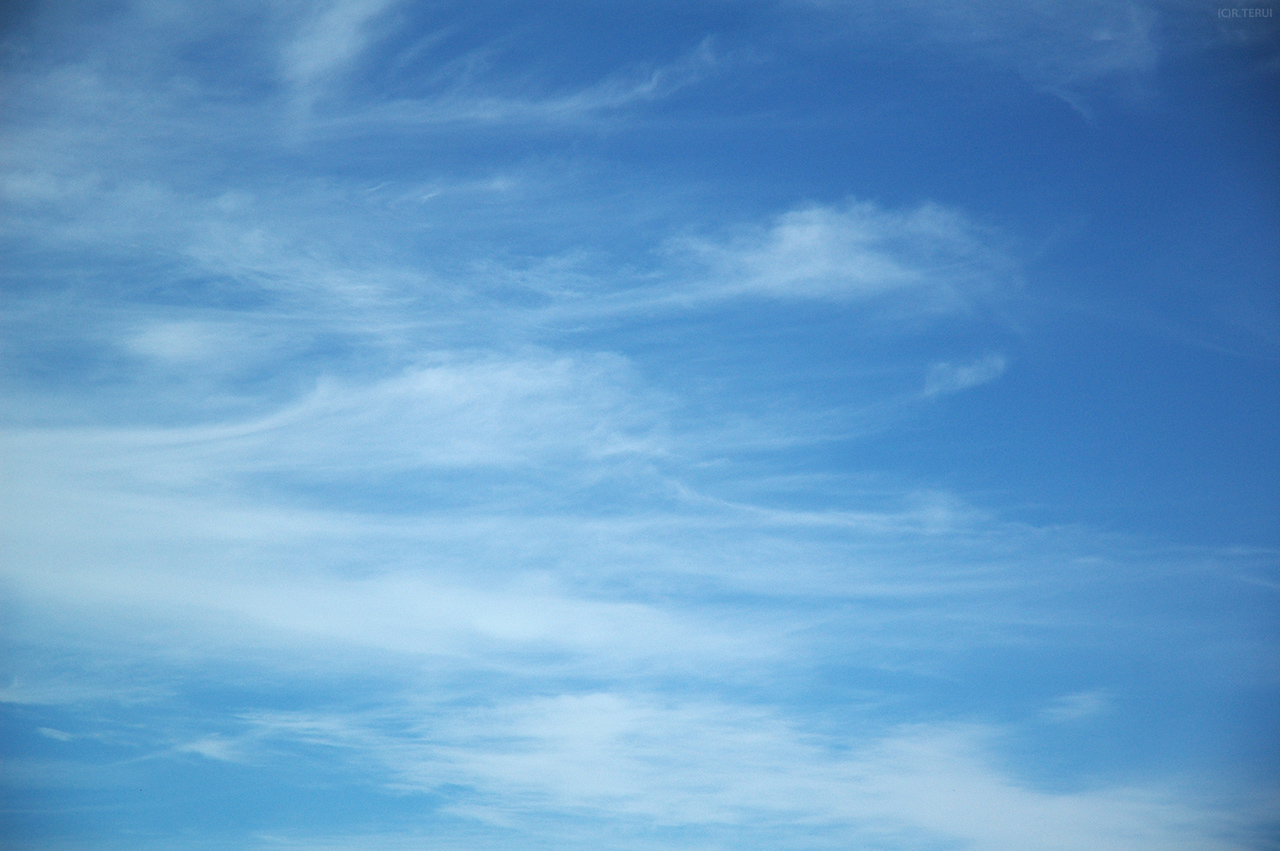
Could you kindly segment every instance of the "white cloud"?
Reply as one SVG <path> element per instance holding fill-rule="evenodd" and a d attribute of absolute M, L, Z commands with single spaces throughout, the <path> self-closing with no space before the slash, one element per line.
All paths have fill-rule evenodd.
<path fill-rule="evenodd" d="M 1106 711 L 1109 705 L 1109 696 L 1105 690 L 1084 691 L 1061 696 L 1053 701 L 1040 712 L 1040 719 L 1054 723 L 1064 723 L 1083 719 L 1098 715 Z"/>
<path fill-rule="evenodd" d="M 937 16 L 939 37 L 971 45 L 997 59 L 1010 62 L 1032 83 L 1068 98 L 1082 88 L 1117 79 L 1125 85 L 1152 72 L 1158 56 L 1153 34 L 1156 12 L 1152 5 L 1134 2 L 1111 3 L 1100 0 L 1048 0 L 1012 5 L 980 0 L 931 7 Z"/>
<path fill-rule="evenodd" d="M 594 83 L 556 93 L 512 90 L 512 85 L 499 83 L 482 85 L 468 74 L 442 87 L 440 92 L 421 98 L 395 100 L 367 107 L 358 107 L 327 118 L 313 129 L 339 130 L 346 126 L 382 126 L 402 128 L 457 125 L 509 125 L 514 127 L 563 126 L 617 115 L 627 108 L 667 98 L 681 90 L 693 86 L 731 61 L 716 52 L 710 38 L 672 62 L 620 70 Z"/>
<path fill-rule="evenodd" d="M 94 181 L 90 176 L 72 180 L 65 179 L 45 171 L 14 170 L 0 176 L 0 191 L 7 200 L 17 205 L 37 205 L 71 201 L 82 201 L 91 193 Z"/>
<path fill-rule="evenodd" d="M 831 4 L 823 0 L 814 0 L 817 6 L 835 6 L 857 22 L 858 38 L 885 38 L 934 50 L 942 46 L 1015 71 L 1036 88 L 1059 97 L 1088 117 L 1090 98 L 1102 91 L 1117 93 L 1126 98 L 1141 97 L 1149 86 L 1163 47 L 1157 36 L 1161 14 L 1201 13 L 1199 7 L 1177 0 L 1155 0 L 1151 2 L 1109 2 L 1105 0 L 1034 0 L 1013 4 L 998 0 L 964 0 L 948 3 L 923 3 L 916 0 L 901 0 L 889 5 L 853 0 Z"/>
<path fill-rule="evenodd" d="M 180 753 L 193 753 L 212 760 L 227 762 L 240 762 L 243 758 L 237 743 L 220 737 L 209 737 L 177 746 L 175 750 Z"/>
<path fill-rule="evenodd" d="M 728 241 L 688 240 L 679 245 L 704 264 L 707 283 L 685 294 L 687 298 L 744 296 L 859 301 L 895 295 L 911 301 L 913 308 L 927 313 L 956 310 L 1010 282 L 1015 265 L 994 243 L 993 237 L 955 211 L 929 204 L 904 212 L 887 210 L 869 202 L 850 202 L 840 206 L 813 205 L 781 214 L 767 227 L 750 229 Z"/>
<path fill-rule="evenodd" d="M 294 38 L 284 45 L 281 58 L 283 75 L 294 87 L 304 106 L 319 96 L 319 87 L 358 58 L 370 41 L 370 23 L 398 0 L 331 0 L 316 14 L 300 26 Z"/>
<path fill-rule="evenodd" d="M 151 323 L 131 336 L 127 342 L 129 348 L 138 353 L 161 361 L 180 362 L 192 362 L 205 360 L 233 347 L 234 341 L 226 339 L 228 329 L 221 329 L 206 323 L 186 321 L 161 322 Z"/>
<path fill-rule="evenodd" d="M 316 469 L 332 465 L 367 468 L 369 464 L 430 465 L 518 464 L 564 452 L 596 458 L 628 453 L 662 451 L 655 439 L 654 407 L 646 407 L 634 395 L 626 361 L 602 355 L 589 358 L 535 356 L 523 359 L 448 360 L 437 365 L 424 366 L 367 387 L 352 388 L 333 383 L 323 383 L 309 399 L 262 426 L 290 423 L 288 445 L 275 450 Z"/>
<path fill-rule="evenodd" d="M 1006 359 L 1001 354 L 989 354 L 979 360 L 965 364 L 954 364 L 947 362 L 940 362 L 933 365 L 928 372 L 923 392 L 925 396 L 949 395 L 996 380 L 1006 371 Z"/>
<path fill-rule="evenodd" d="M 718 830 L 722 836 L 747 828 L 758 835 L 789 827 L 792 838 L 819 827 L 828 841 L 915 847 L 954 842 L 977 851 L 1022 851 L 1028 847 L 1066 851 L 1171 851 L 1244 848 L 1219 836 L 1230 820 L 1168 789 L 1105 786 L 1063 791 L 1043 791 L 1001 769 L 995 750 L 999 731 L 990 727 L 919 725 L 848 739 L 801 731 L 770 711 L 708 701 L 682 702 L 611 692 L 553 695 L 442 718 L 428 711 L 396 735 L 379 717 L 260 714 L 245 719 L 263 741 L 296 739 L 347 749 L 352 758 L 382 762 L 393 788 L 436 792 L 449 786 L 472 790 L 459 812 L 486 822 L 508 823 L 514 813 L 571 814 L 605 834 L 636 823 Z"/>
<path fill-rule="evenodd" d="M 40 734 L 48 738 L 63 742 L 70 741 L 75 738 L 73 735 L 59 730 L 43 727 L 37 728 L 37 730 Z"/>
<path fill-rule="evenodd" d="M 281 132 L 277 94 L 199 88 L 164 51 L 113 35 L 125 72 L 99 56 L 21 81 L 16 113 L 0 186 L 13 211 L 5 236 L 61 259 L 93 255 L 80 274 L 32 271 L 69 282 L 64 304 L 40 294 L 4 314 L 103 349 L 62 363 L 114 373 L 77 397 L 76 426 L 3 430 L 4 606 L 17 611 L 18 675 L 0 689 L 0 702 L 65 710 L 171 699 L 189 676 L 254 682 L 380 674 L 359 698 L 386 712 L 242 712 L 247 731 L 225 733 L 189 704 L 172 714 L 190 729 L 161 736 L 164 756 L 252 762 L 275 740 L 338 745 L 360 764 L 357 781 L 378 777 L 401 792 L 460 787 L 477 793 L 453 808 L 495 822 L 542 813 L 742 830 L 779 825 L 812 836 L 833 826 L 844 847 L 886 837 L 965 844 L 973 849 L 1213 847 L 1204 813 L 1157 790 L 1107 787 L 1048 793 L 1007 770 L 983 729 L 938 725 L 859 735 L 855 717 L 841 736 L 813 731 L 811 707 L 770 705 L 782 681 L 828 665 L 855 665 L 882 677 L 933 677 L 956 654 L 1042 640 L 1053 628 L 1117 621 L 1089 608 L 1089 570 L 1052 570 L 1083 545 L 1061 530 L 1018 526 L 950 497 L 887 484 L 877 500 L 794 487 L 785 499 L 735 497 L 734 475 L 758 485 L 768 474 L 741 450 L 769 443 L 750 424 L 731 440 L 714 420 L 725 398 L 679 399 L 594 335 L 599 316 L 744 298 L 885 305 L 923 314 L 960 312 L 1013 284 L 1017 265 L 996 234 L 937 204 L 896 211 L 868 202 L 804 206 L 706 238 L 663 242 L 678 214 L 633 236 L 640 249 L 587 270 L 556 255 L 512 260 L 469 237 L 484 228 L 526 246 L 555 242 L 544 186 L 522 185 L 519 164 L 491 181 L 424 161 L 389 176 L 385 193 L 348 160 Z M 529 130 L 612 116 L 694 85 L 726 61 L 706 42 L 672 63 L 636 66 L 558 89 L 446 74 L 432 96 L 363 105 L 327 97 L 371 51 L 387 1 L 354 0 L 320 5 L 282 41 L 271 33 L 236 42 L 288 85 L 298 112 L 283 117 L 320 135 L 486 125 Z M 1067 89 L 1146 68 L 1144 18 L 1114 18 L 1082 61 L 1015 48 L 1019 34 L 1035 30 L 1056 47 L 1050 26 L 986 4 L 989 20 L 941 26 L 947 36 L 1011 58 L 1030 78 Z M 949 394 L 998 378 L 1006 359 L 996 353 L 970 363 L 935 363 L 923 393 Z M 1040 717 L 1065 722 L 1109 707 L 1101 691 L 1060 697 Z M 572 174 L 555 186 L 564 198 L 598 190 Z M 219 394 L 253 397 L 232 416 L 209 402 Z M 105 425 L 108 394 L 131 426 Z M 240 377 L 254 371 L 281 379 L 267 391 Z M 278 165 L 315 155 L 303 176 Z M 221 159 L 258 170 L 237 181 Z M 1142 568 L 1108 566 L 1110 582 Z M 1067 43 L 1086 31 L 1068 14 Z M 643 245 L 667 247 L 650 266 Z M 779 432 L 803 415 L 786 410 Z"/>
<path fill-rule="evenodd" d="M 631 457 L 660 455 L 667 451 L 663 422 L 664 397 L 640 385 L 626 359 L 605 355 L 574 357 L 534 351 L 522 357 L 442 355 L 439 359 L 389 377 L 363 382 L 327 378 L 303 398 L 258 419 L 196 427 L 11 432 L 4 437 L 37 464 L 49 463 L 68 472 L 80 464 L 81 474 L 110 470 L 136 482 L 163 482 L 167 486 L 190 487 L 235 474 L 270 472 L 321 475 L 350 473 L 366 480 L 389 469 L 488 467 L 527 472 L 538 464 L 569 460 L 586 467 Z M 173 359 L 196 359 L 214 352 L 213 334 L 165 323 L 135 343 L 149 353 Z"/>

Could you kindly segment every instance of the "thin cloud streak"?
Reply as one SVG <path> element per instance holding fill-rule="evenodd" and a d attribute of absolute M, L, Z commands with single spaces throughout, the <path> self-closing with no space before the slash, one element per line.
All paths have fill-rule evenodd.
<path fill-rule="evenodd" d="M 926 397 L 954 394 L 998 379 L 1005 371 L 1007 365 L 1004 356 L 997 354 L 991 354 L 973 363 L 959 365 L 946 362 L 935 363 L 929 370 L 923 392 Z"/>
<path fill-rule="evenodd" d="M 1178 0 L 1112 3 L 1101 0 L 1039 0 L 1011 5 L 993 0 L 966 0 L 943 4 L 924 4 L 910 0 L 885 5 L 848 0 L 833 3 L 817 0 L 812 4 L 822 9 L 833 9 L 857 23 L 857 32 L 849 38 L 907 42 L 931 50 L 946 49 L 964 57 L 977 56 L 995 67 L 1013 70 L 1034 88 L 1062 99 L 1088 120 L 1092 115 L 1094 102 L 1102 95 L 1138 102 L 1150 96 L 1154 74 L 1163 52 L 1171 47 L 1162 37 L 1163 18 L 1184 19 L 1201 13 L 1200 7 Z"/>
<path fill-rule="evenodd" d="M 601 831 L 624 829 L 631 823 L 698 826 L 731 836 L 748 825 L 768 833 L 787 826 L 810 830 L 820 826 L 845 841 L 928 843 L 961 841 L 971 848 L 1010 851 L 1031 846 L 1059 849 L 1240 849 L 1246 846 L 1223 836 L 1238 828 L 1231 817 L 1205 806 L 1193 809 L 1169 789 L 1120 787 L 1049 792 L 1038 790 L 1000 770 L 991 751 L 1001 732 L 991 727 L 917 725 L 886 731 L 855 744 L 797 730 L 765 710 L 710 703 L 677 703 L 615 692 L 557 696 L 475 711 L 462 720 L 427 711 L 400 722 L 374 716 L 255 715 L 242 719 L 248 729 L 242 741 L 281 741 L 336 748 L 354 758 L 379 760 L 391 788 L 409 792 L 465 787 L 485 805 L 465 804 L 466 817 L 507 824 L 513 807 L 528 814 L 575 813 Z"/>
<path fill-rule="evenodd" d="M 401 132 L 433 128 L 481 126 L 562 128 L 582 123 L 605 120 L 624 121 L 625 109 L 664 99 L 699 83 L 704 77 L 721 70 L 733 60 L 716 54 L 712 39 L 707 38 L 680 60 L 650 69 L 618 73 L 580 90 L 557 95 L 537 94 L 516 95 L 477 90 L 474 83 L 464 82 L 431 97 L 393 101 L 366 109 L 356 108 L 313 119 L 305 130 L 322 134 L 352 127 L 364 134 L 381 127 Z"/>

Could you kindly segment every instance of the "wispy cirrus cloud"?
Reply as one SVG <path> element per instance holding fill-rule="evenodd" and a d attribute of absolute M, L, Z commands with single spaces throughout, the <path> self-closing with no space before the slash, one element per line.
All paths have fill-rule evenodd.
<path fill-rule="evenodd" d="M 1053 723 L 1063 723 L 1077 721 L 1099 715 L 1107 710 L 1109 701 L 1106 691 L 1088 691 L 1064 695 L 1054 700 L 1040 712 L 1040 718 Z"/>
<path fill-rule="evenodd" d="M 1117 765 L 1103 735 L 1166 736 L 1136 705 L 1149 696 L 1194 702 L 1165 681 L 1240 694 L 1272 660 L 1265 620 L 1241 601 L 1272 582 L 1274 554 L 1209 548 L 1194 554 L 1103 533 L 948 488 L 950 447 L 862 438 L 859 410 L 920 411 L 921 401 L 996 382 L 1018 353 L 972 328 L 1022 284 L 1014 243 L 957 201 L 868 202 L 849 177 L 802 196 L 788 187 L 742 207 L 665 180 L 648 147 L 695 150 L 684 119 L 648 122 L 740 55 L 700 22 L 616 58 L 608 45 L 580 64 L 515 50 L 503 15 L 451 41 L 472 19 L 373 0 L 208 10 L 187 4 L 142 4 L 74 32 L 15 73 L 0 162 L 7 268 L 0 401 L 7 675 L 0 698 L 22 755 L 19 775 L 65 821 L 76 803 L 47 790 L 90 789 L 135 828 L 146 812 L 221 806 L 201 840 L 237 847 L 704 847 L 1239 848 L 1261 817 L 1236 799 L 1225 816 L 1206 803 L 1213 781 L 1178 787 L 1164 764 Z M 1154 25 L 1139 7 L 930 8 L 909 4 L 920 43 L 955 45 L 1066 96 L 1149 73 Z M 1049 779 L 1010 741 L 1030 731 L 1085 758 Z M 360 796 L 357 815 L 334 825 L 324 789 Z M 740 131 L 702 115 L 715 156 Z M 256 800 L 265 788 L 304 800 L 302 811 Z M 431 19 L 401 40 L 394 29 L 417 13 Z M 150 803 L 113 794 L 126 787 L 155 790 Z"/>
<path fill-rule="evenodd" d="M 955 364 L 948 362 L 937 363 L 929 368 L 923 393 L 926 397 L 952 394 L 996 380 L 1006 371 L 1006 358 L 998 354 L 989 354 L 981 359 L 967 364 Z"/>
<path fill-rule="evenodd" d="M 316 130 L 339 130 L 344 126 L 360 126 L 366 133 L 370 126 L 384 125 L 402 130 L 431 127 L 503 126 L 514 127 L 561 127 L 619 116 L 628 109 L 664 99 L 723 69 L 732 59 L 715 52 L 713 39 L 707 38 L 676 61 L 619 71 L 595 83 L 571 91 L 554 93 L 503 91 L 504 86 L 487 89 L 475 80 L 465 79 L 444 86 L 432 95 L 413 99 L 391 101 L 368 110 L 357 109 L 319 121 Z"/>
<path fill-rule="evenodd" d="M 1192 5 L 1176 0 L 1169 2 L 1072 2 L 1068 0 L 1041 0 L 1013 5 L 985 0 L 940 4 L 920 4 L 913 0 L 874 6 L 854 0 L 832 4 L 818 3 L 820 7 L 834 8 L 857 23 L 857 37 L 905 42 L 926 49 L 949 49 L 962 59 L 976 58 L 1021 75 L 1030 85 L 1058 97 L 1088 117 L 1093 98 L 1102 93 L 1117 94 L 1129 100 L 1146 96 L 1163 49 L 1170 47 L 1161 39 L 1162 16 L 1186 17 Z"/>
<path fill-rule="evenodd" d="M 838 206 L 814 205 L 783 213 L 766 227 L 744 228 L 744 233 L 727 241 L 690 240 L 682 246 L 707 265 L 710 291 L 717 295 L 859 301 L 904 294 L 926 311 L 947 311 L 1008 281 L 1014 269 L 1011 259 L 996 247 L 994 239 L 958 212 L 930 204 L 908 211 L 887 210 L 873 203 L 852 201 Z"/>
<path fill-rule="evenodd" d="M 847 842 L 928 845 L 960 842 L 983 851 L 1012 851 L 1032 845 L 1069 851 L 1088 848 L 1144 849 L 1243 848 L 1234 819 L 1206 803 L 1191 806 L 1172 789 L 1136 786 L 1044 791 L 1001 768 L 994 747 L 1002 735 L 998 728 L 969 725 L 913 725 L 880 731 L 854 742 L 796 728 L 768 710 L 703 701 L 674 703 L 638 694 L 598 692 L 546 697 L 476 710 L 467 717 L 443 716 L 427 708 L 419 715 L 397 721 L 376 715 L 330 716 L 278 713 L 243 717 L 240 742 L 335 748 L 351 759 L 378 762 L 388 786 L 405 792 L 469 789 L 466 802 L 445 791 L 445 810 L 495 824 L 507 824 L 513 809 L 529 814 L 524 840 L 537 842 L 551 814 L 574 813 L 586 834 L 630 835 L 640 824 L 695 828 L 697 836 L 735 841 L 743 830 L 766 835 L 782 847 Z M 634 848 L 659 847 L 640 839 Z M 211 758 L 222 758 L 223 742 Z"/>
<path fill-rule="evenodd" d="M 370 26 L 372 21 L 395 5 L 398 0 L 336 0 L 318 6 L 318 10 L 297 25 L 295 33 L 281 48 L 281 74 L 296 91 L 304 106 L 318 95 L 317 87 L 355 61 L 366 48 L 371 40 Z"/>
<path fill-rule="evenodd" d="M 552 323 L 592 316 L 604 318 L 702 309 L 727 302 L 827 303 L 876 313 L 882 326 L 914 326 L 921 317 L 963 317 L 981 313 L 984 306 L 1004 300 L 1017 291 L 1021 275 L 1018 259 L 998 231 L 980 226 L 960 211 L 929 203 L 913 209 L 891 209 L 875 203 L 850 199 L 838 204 L 809 204 L 786 210 L 764 221 L 728 221 L 713 235 L 671 236 L 655 246 L 650 264 L 606 273 L 613 286 L 600 287 L 600 271 L 568 263 L 546 269 L 534 284 L 539 292 L 556 297 L 544 308 Z"/>
<path fill-rule="evenodd" d="M 988 54 L 994 61 L 1007 62 L 1017 69 L 1029 82 L 1078 106 L 1099 86 L 1117 86 L 1130 95 L 1142 90 L 1154 70 L 1160 54 L 1156 26 L 1163 4 L 1125 3 L 1082 3 L 1049 1 L 1012 6 L 996 3 L 962 3 L 933 8 L 939 25 L 935 37 Z"/>

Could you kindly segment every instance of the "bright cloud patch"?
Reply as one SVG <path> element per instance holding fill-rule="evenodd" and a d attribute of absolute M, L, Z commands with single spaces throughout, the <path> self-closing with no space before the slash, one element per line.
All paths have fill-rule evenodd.
<path fill-rule="evenodd" d="M 1088 718 L 1106 711 L 1109 705 L 1106 692 L 1092 691 L 1069 694 L 1056 699 L 1042 710 L 1041 717 L 1052 722 L 1068 722 Z"/>
<path fill-rule="evenodd" d="M 887 211 L 869 203 L 852 202 L 842 207 L 813 206 L 782 214 L 768 228 L 755 230 L 724 243 L 694 242 L 689 248 L 712 269 L 712 294 L 860 301 L 897 294 L 913 300 L 926 312 L 951 310 L 1009 280 L 1012 263 L 990 244 L 990 239 L 958 213 L 930 205 L 908 212 Z"/>
<path fill-rule="evenodd" d="M 991 354 L 975 362 L 958 365 L 946 362 L 937 363 L 931 367 L 927 375 L 924 391 L 925 396 L 945 395 L 960 392 L 966 389 L 988 383 L 1000 377 L 1006 369 L 1006 362 L 1003 356 L 996 354 Z"/>

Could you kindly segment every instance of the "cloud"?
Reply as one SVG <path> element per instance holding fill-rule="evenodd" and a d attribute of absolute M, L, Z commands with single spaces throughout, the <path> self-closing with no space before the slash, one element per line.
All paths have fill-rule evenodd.
<path fill-rule="evenodd" d="M 1042 0 L 1014 6 L 992 2 L 971 2 L 932 7 L 938 20 L 937 38 L 968 45 L 998 61 L 1009 62 L 1032 83 L 1071 102 L 1098 85 L 1118 82 L 1123 88 L 1138 85 L 1155 69 L 1158 53 L 1154 32 L 1158 8 L 1141 3 L 1071 2 L 1064 0 Z"/>
<path fill-rule="evenodd" d="M 765 217 L 647 196 L 650 173 L 602 179 L 590 138 L 562 157 L 559 132 L 619 128 L 732 60 L 709 39 L 671 61 L 634 62 L 550 85 L 443 64 L 415 97 L 359 90 L 364 74 L 387 62 L 391 4 L 365 1 L 279 7 L 216 24 L 218 14 L 160 3 L 111 19 L 67 61 L 18 74 L 0 178 L 7 207 L 3 236 L 21 255 L 4 308 L 3 508 L 6 681 L 0 687 L 7 722 L 79 761 L 44 767 L 63 781 L 98 758 L 85 743 L 108 741 L 130 765 L 180 764 L 196 786 L 206 762 L 260 779 L 282 763 L 383 801 L 411 799 L 416 826 L 438 817 L 502 833 L 492 844 L 685 847 L 1213 848 L 1216 815 L 1159 784 L 1066 778 L 1041 789 L 1001 749 L 1002 728 L 961 720 L 1006 717 L 1007 694 L 953 702 L 954 683 L 979 668 L 1034 682 L 1043 721 L 1133 722 L 1115 682 L 1064 697 L 1055 672 L 1016 670 L 1009 649 L 1052 652 L 1108 636 L 1116 654 L 1160 646 L 1160 664 L 1261 658 L 1258 639 L 1209 608 L 1182 604 L 1240 561 L 1218 552 L 1170 580 L 1173 562 L 1079 530 L 1018 522 L 917 481 L 894 479 L 873 447 L 849 437 L 849 402 L 810 392 L 798 403 L 776 388 L 801 383 L 785 363 L 746 400 L 725 378 L 753 382 L 783 302 L 898 327 L 921 316 L 960 316 L 1016 287 L 1019 264 L 1003 238 L 956 207 L 779 201 Z M 1143 69 L 1143 19 L 1121 18 L 1084 62 L 1053 59 L 1051 24 L 988 4 L 933 33 L 1026 64 L 1017 33 L 1041 32 L 1046 64 L 1025 74 L 1069 89 Z M 938 397 L 997 379 L 1007 359 L 992 353 L 975 361 L 934 362 L 922 393 Z M 872 364 L 902 385 L 868 390 L 866 405 L 917 394 L 919 350 Z M 742 336 L 706 358 L 706 313 L 746 315 Z M 541 164 L 528 146 L 550 128 L 556 136 Z M 1086 31 L 1064 10 L 1067 44 Z M 309 783 L 271 785 L 307 799 Z M 1167 606 L 1196 613 L 1170 627 Z M 749 365 L 713 362 L 730 348 Z M 385 828 L 375 805 L 360 821 Z"/>
<path fill-rule="evenodd" d="M 456 805 L 468 818 L 507 824 L 514 812 L 541 817 L 572 814 L 590 831 L 627 833 L 636 824 L 699 829 L 699 836 L 734 837 L 745 830 L 785 847 L 827 841 L 915 848 L 955 842 L 978 851 L 1019 851 L 1026 848 L 1167 851 L 1178 849 L 1240 849 L 1244 846 L 1219 836 L 1232 821 L 1165 788 L 1105 787 L 1043 791 L 1003 770 L 995 753 L 998 729 L 971 725 L 910 725 L 851 740 L 800 730 L 771 711 L 710 701 L 682 702 L 612 691 L 542 697 L 445 717 L 428 712 L 404 726 L 375 717 L 261 714 L 243 719 L 262 741 L 294 739 L 346 750 L 350 757 L 380 761 L 393 789 L 427 792 L 464 788 L 471 793 Z"/>
<path fill-rule="evenodd" d="M 1095 716 L 1107 710 L 1109 703 L 1108 693 L 1102 690 L 1066 694 L 1056 699 L 1041 711 L 1040 716 L 1043 720 L 1055 723 L 1065 723 Z"/>
<path fill-rule="evenodd" d="M 70 741 L 75 738 L 72 734 L 50 728 L 41 727 L 36 729 L 40 734 L 48 738 L 63 742 Z"/>
<path fill-rule="evenodd" d="M 127 346 L 140 354 L 160 361 L 183 363 L 203 361 L 220 354 L 233 347 L 236 341 L 227 333 L 238 329 L 219 328 L 205 323 L 187 321 L 154 322 L 141 329 L 127 341 Z"/>
<path fill-rule="evenodd" d="M 1006 371 L 1006 359 L 1000 354 L 990 354 L 977 361 L 960 365 L 944 362 L 934 364 L 928 372 L 923 393 L 927 397 L 953 394 L 996 380 Z"/>
<path fill-rule="evenodd" d="M 392 6 L 398 0 L 334 0 L 321 6 L 319 11 L 299 27 L 294 37 L 283 46 L 281 59 L 283 76 L 306 97 L 315 97 L 314 86 L 349 65 L 360 55 L 370 40 L 371 21 Z"/>
<path fill-rule="evenodd" d="M 1103 0 L 1038 0 L 1014 4 L 990 0 L 968 0 L 943 4 L 901 0 L 887 6 L 854 0 L 832 4 L 822 1 L 815 5 L 834 7 L 858 24 L 858 38 L 880 38 L 933 50 L 942 47 L 1016 72 L 1037 89 L 1058 96 L 1088 117 L 1090 100 L 1102 92 L 1132 99 L 1146 95 L 1163 47 L 1158 37 L 1161 14 L 1179 15 L 1192 7 L 1184 2 L 1107 2 Z"/>
<path fill-rule="evenodd" d="M 297 26 L 295 35 L 281 47 L 281 73 L 293 90 L 297 112 L 293 119 L 313 131 L 330 132 L 350 126 L 365 134 L 375 127 L 405 129 L 462 124 L 501 125 L 571 124 L 671 96 L 725 64 L 725 57 L 716 55 L 710 36 L 679 58 L 667 63 L 648 63 L 618 71 L 598 81 L 556 93 L 528 90 L 517 92 L 508 80 L 483 81 L 475 55 L 443 62 L 427 76 L 433 93 L 415 98 L 373 98 L 372 104 L 355 99 L 341 104 L 329 103 L 323 117 L 307 115 L 313 106 L 364 53 L 374 38 L 374 22 L 399 0 L 337 0 Z"/>
<path fill-rule="evenodd" d="M 1132 631 L 1146 616 L 1124 592 L 1116 613 L 1094 607 L 1090 592 L 1142 581 L 1131 564 L 1061 571 L 1065 555 L 1099 545 L 1056 530 L 1011 525 L 938 494 L 906 501 L 897 511 L 785 510 L 777 505 L 702 499 L 686 487 L 675 503 L 642 500 L 619 511 L 563 507 L 564 491 L 614 458 L 614 435 L 654 423 L 625 361 L 526 353 L 526 359 L 455 359 L 363 384 L 335 384 L 258 421 L 198 428 L 34 430 L 6 433 L 7 603 L 25 613 L 11 639 L 60 649 L 81 666 L 76 692 L 39 687 L 67 664 L 24 654 L 19 669 L 37 684 L 8 690 L 28 707 L 47 700 L 101 726 L 101 710 L 158 681 L 147 702 L 159 720 L 126 722 L 156 759 L 204 758 L 262 768 L 283 760 L 337 774 L 348 787 L 430 797 L 444 816 L 501 832 L 500 842 L 634 835 L 655 824 L 733 847 L 767 835 L 777 847 L 962 844 L 979 849 L 1244 849 L 1216 835 L 1231 820 L 1160 784 L 1070 783 L 1039 789 L 1000 756 L 1000 728 L 952 723 L 899 726 L 891 705 L 940 677 L 941 662 L 1013 644 L 1056 647 L 1072 629 Z M 416 463 L 432 482 L 447 468 L 491 467 L 517 474 L 503 498 L 453 506 L 435 497 L 411 508 L 378 499 L 364 510 L 318 507 L 306 489 L 275 488 L 262 472 L 339 470 L 350 476 L 339 490 L 359 489 Z M 848 666 L 863 699 L 820 709 L 779 694 L 814 666 Z M 234 707 L 172 707 L 174 692 L 227 677 L 277 698 L 242 698 Z M 1052 700 L 1042 719 L 1066 722 L 1095 706 L 1101 691 Z M 1162 653 L 1202 646 L 1203 622 L 1180 638 L 1161 626 Z M 292 707 L 281 708 L 282 682 L 302 683 Z M 678 477 L 700 462 L 675 451 Z M 442 480 L 473 493 L 476 480 Z M 559 457 L 549 481 L 537 471 Z"/>
<path fill-rule="evenodd" d="M 899 296 L 923 312 L 953 311 L 1010 281 L 1013 271 L 1013 261 L 995 246 L 995 239 L 956 211 L 929 204 L 907 211 L 891 211 L 869 202 L 850 201 L 840 206 L 811 205 L 781 214 L 766 227 L 748 227 L 729 240 L 688 239 L 675 244 L 703 265 L 705 283 L 694 287 L 689 297 L 756 297 L 859 301 Z"/>
<path fill-rule="evenodd" d="M 661 455 L 668 450 L 662 435 L 662 396 L 639 385 L 625 359 L 606 355 L 575 357 L 534 352 L 522 357 L 443 355 L 436 361 L 363 384 L 328 378 L 302 398 L 258 419 L 190 427 L 106 430 L 35 430 L 10 432 L 6 437 L 31 458 L 58 465 L 80 465 L 81 472 L 104 471 L 186 489 L 234 476 L 268 473 L 322 477 L 352 475 L 366 480 L 389 471 L 482 467 L 531 472 L 544 463 L 607 464 L 616 459 Z M 163 325 L 142 339 L 150 352 L 180 361 L 205 356 L 213 343 L 202 335 L 192 341 L 188 326 Z"/>
<path fill-rule="evenodd" d="M 235 743 L 221 738 L 211 737 L 177 746 L 176 751 L 180 753 L 193 753 L 212 760 L 227 762 L 240 762 L 243 758 Z"/>
<path fill-rule="evenodd" d="M 78 613 L 91 632 L 101 632 L 112 612 L 132 612 L 129 621 L 153 634 L 164 634 L 186 646 L 216 649 L 216 655 L 247 648 L 268 649 L 287 656 L 317 648 L 390 652 L 405 658 L 452 660 L 444 668 L 473 674 L 524 670 L 526 674 L 574 671 L 595 676 L 619 677 L 626 672 L 691 673 L 710 663 L 732 670 L 778 658 L 787 642 L 780 630 L 698 612 L 684 612 L 638 601 L 594 598 L 550 576 L 505 576 L 489 564 L 473 563 L 473 577 L 444 557 L 433 571 L 430 558 L 399 567 L 378 563 L 379 552 L 362 569 L 375 575 L 358 578 L 335 576 L 332 564 L 259 564 L 260 576 L 246 575 L 245 565 L 216 560 L 202 548 L 190 547 L 203 561 L 176 576 L 153 563 L 134 567 L 99 562 L 91 567 L 69 567 L 50 576 L 10 575 L 10 583 L 32 604 Z"/>
<path fill-rule="evenodd" d="M 680 58 L 665 64 L 654 63 L 620 70 L 595 82 L 556 93 L 536 90 L 515 91 L 510 83 L 496 81 L 486 85 L 468 77 L 443 85 L 434 94 L 417 98 L 390 100 L 371 107 L 358 107 L 329 116 L 313 128 L 319 132 L 338 131 L 345 127 L 361 127 L 366 133 L 369 127 L 383 126 L 400 130 L 449 127 L 486 126 L 507 126 L 514 129 L 569 127 L 581 123 L 619 115 L 629 108 L 665 99 L 724 68 L 732 59 L 716 52 L 712 38 L 706 38 Z"/>

